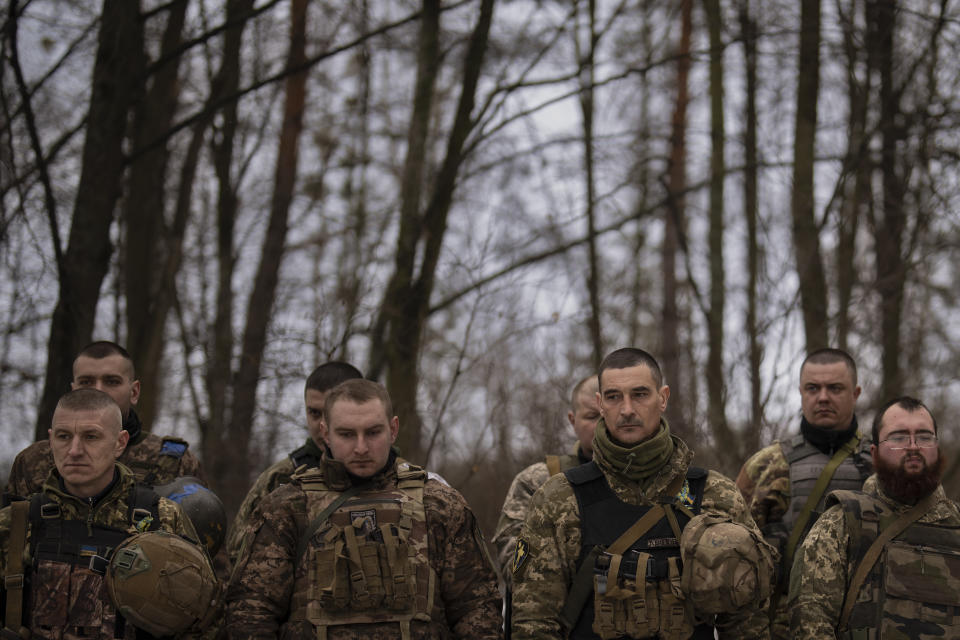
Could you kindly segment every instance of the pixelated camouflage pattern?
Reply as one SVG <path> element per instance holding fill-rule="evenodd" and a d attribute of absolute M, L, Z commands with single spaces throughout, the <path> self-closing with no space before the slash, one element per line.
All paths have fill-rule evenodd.
<path fill-rule="evenodd" d="M 497 551 L 497 560 L 503 579 L 509 589 L 511 583 L 510 570 L 515 555 L 516 541 L 522 527 L 532 495 L 549 479 L 550 475 L 546 462 L 541 461 L 528 466 L 515 476 L 507 493 L 493 539 L 493 543 Z M 573 449 L 573 456 L 561 456 L 561 467 L 566 458 L 579 465 L 579 443 Z"/>
<path fill-rule="evenodd" d="M 809 640 L 847 636 L 838 634 L 837 628 L 849 583 L 856 568 L 853 564 L 856 560 L 849 557 L 850 533 L 841 504 L 829 508 L 816 522 L 798 551 L 792 568 L 788 601 L 792 639 Z M 948 561 L 932 553 L 924 555 L 923 566 L 910 566 L 917 561 L 916 549 L 905 549 L 901 546 L 885 556 L 887 562 L 902 563 L 901 569 L 907 569 L 907 578 L 892 583 L 894 595 L 909 596 L 914 601 L 891 602 L 878 636 L 869 635 L 884 640 L 907 638 L 916 639 L 958 637 L 960 633 L 960 618 L 956 614 L 960 599 L 957 588 L 944 588 L 943 575 L 950 561 L 953 576 L 960 574 L 960 565 L 955 556 Z M 917 521 L 948 527 L 960 527 L 960 508 L 945 496 L 942 486 L 936 489 L 937 501 L 933 508 Z M 887 496 L 874 481 L 870 486 L 872 494 L 899 515 L 911 507 Z M 864 586 L 858 595 L 858 601 L 877 601 L 877 594 Z M 884 575 L 889 579 L 898 566 L 883 566 Z M 928 604 L 919 602 L 919 598 L 936 599 Z M 950 598 L 949 605 L 942 601 Z M 883 555 L 879 562 L 886 562 Z"/>
<path fill-rule="evenodd" d="M 315 639 L 317 630 L 307 621 L 286 621 L 293 601 L 307 598 L 306 559 L 294 566 L 300 536 L 308 526 L 308 499 L 295 474 L 291 483 L 278 488 L 263 499 L 243 537 L 240 554 L 227 593 L 227 634 L 232 639 L 258 638 Z M 411 624 L 411 639 L 467 638 L 492 639 L 501 637 L 501 605 L 495 572 L 483 547 L 484 542 L 473 514 L 459 492 L 437 481 L 428 478 L 423 489 L 429 563 L 437 577 L 440 602 L 434 604 L 444 612 L 430 621 L 414 620 Z M 400 626 L 395 622 L 385 623 L 359 623 L 327 628 L 328 640 L 401 640 Z M 343 491 L 350 485 L 345 470 L 337 461 L 324 458 L 321 466 L 325 480 L 334 491 Z M 397 467 L 395 463 L 371 479 L 372 490 L 392 489 L 397 486 Z"/>
<path fill-rule="evenodd" d="M 288 456 L 272 465 L 260 474 L 241 504 L 228 533 L 226 544 L 226 551 L 231 563 L 235 563 L 239 554 L 245 530 L 253 520 L 253 514 L 265 496 L 281 485 L 288 484 L 295 470 L 293 462 Z"/>
<path fill-rule="evenodd" d="M 144 482 L 148 477 L 152 477 L 152 486 L 161 485 L 183 476 L 194 476 L 206 485 L 200 463 L 188 449 L 180 458 L 161 453 L 164 441 L 186 444 L 186 442 L 178 438 L 156 436 L 142 432 L 136 443 L 129 443 L 117 461 L 132 470 L 138 481 Z M 6 493 L 17 496 L 26 497 L 40 491 L 47 476 L 54 467 L 54 460 L 49 441 L 43 440 L 32 444 L 20 452 L 15 458 L 5 490 Z"/>
<path fill-rule="evenodd" d="M 53 561 L 43 561 L 33 569 L 30 620 L 31 638 L 55 640 L 106 639 L 115 637 L 116 613 L 110 601 L 103 577 L 87 568 Z M 65 493 L 60 487 L 59 476 L 54 469 L 43 484 L 43 492 L 59 505 L 63 519 L 79 520 L 102 526 L 128 530 L 133 535 L 137 528 L 130 522 L 128 497 L 135 480 L 131 470 L 119 464 L 120 478 L 108 495 L 92 508 L 85 501 Z M 158 510 L 160 529 L 196 539 L 195 531 L 176 503 L 161 497 Z M 6 576 L 10 540 L 11 508 L 0 509 L 0 571 Z M 133 625 L 128 622 L 120 637 L 133 639 L 136 633 Z"/>
<path fill-rule="evenodd" d="M 528 546 L 529 554 L 514 575 L 512 639 L 517 640 L 561 639 L 566 636 L 559 617 L 576 569 L 581 547 L 581 533 L 577 501 L 570 483 L 563 474 L 549 479 L 533 497 L 520 537 Z M 685 475 L 694 455 L 682 440 L 674 436 L 674 453 L 646 490 L 599 464 L 607 481 L 620 500 L 634 505 L 651 505 L 664 494 L 676 476 Z M 743 498 L 732 481 L 719 473 L 709 471 L 705 484 L 701 512 L 727 518 L 756 530 L 756 526 L 747 511 Z M 721 639 L 769 638 L 765 612 L 752 607 L 734 615 L 724 614 L 708 621 L 717 626 Z"/>

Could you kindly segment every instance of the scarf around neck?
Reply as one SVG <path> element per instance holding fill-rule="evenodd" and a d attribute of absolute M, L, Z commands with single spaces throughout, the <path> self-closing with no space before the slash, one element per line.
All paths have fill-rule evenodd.
<path fill-rule="evenodd" d="M 632 481 L 643 484 L 643 481 L 655 477 L 660 468 L 669 461 L 674 451 L 674 445 L 667 422 L 661 418 L 659 431 L 645 441 L 631 445 L 620 442 L 610 435 L 603 419 L 598 422 L 593 442 L 594 458 L 599 465 Z"/>

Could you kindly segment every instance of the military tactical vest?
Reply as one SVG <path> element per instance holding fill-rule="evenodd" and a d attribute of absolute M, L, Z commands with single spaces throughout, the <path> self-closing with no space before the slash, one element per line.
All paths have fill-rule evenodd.
<path fill-rule="evenodd" d="M 786 443 L 780 443 L 783 454 L 789 464 L 790 494 L 790 502 L 787 510 L 783 517 L 783 523 L 787 536 L 791 532 L 813 489 L 821 472 L 833 456 L 821 452 L 799 434 Z M 870 454 L 870 439 L 864 436 L 856 453 L 845 459 L 837 468 L 827 490 L 859 490 L 872 472 L 872 460 Z M 806 528 L 809 529 L 823 511 L 827 492 L 814 508 Z M 801 540 L 807 535 L 805 530 Z"/>
<path fill-rule="evenodd" d="M 320 466 L 320 458 L 314 453 L 313 449 L 306 444 L 305 444 L 300 447 L 289 454 L 289 456 L 294 465 L 294 469 L 296 469 L 303 465 L 306 465 L 311 468 Z"/>
<path fill-rule="evenodd" d="M 402 462 L 397 465 L 397 486 L 362 491 L 337 506 L 316 529 L 297 568 L 290 617 L 291 621 L 307 620 L 316 628 L 318 639 L 323 640 L 330 626 L 374 623 L 398 623 L 404 640 L 410 639 L 410 621 L 428 622 L 443 618 L 439 593 L 438 578 L 430 564 L 428 554 L 428 534 L 422 492 L 428 474 L 421 468 Z M 306 492 L 308 521 L 312 521 L 341 495 L 326 484 L 322 469 L 317 468 L 301 474 L 295 479 Z"/>
<path fill-rule="evenodd" d="M 596 556 L 593 574 L 593 597 L 587 600 L 569 636 L 573 639 L 660 638 L 666 640 L 713 638 L 713 629 L 702 625 L 694 627 L 687 615 L 680 586 L 681 575 L 680 542 L 666 518 L 661 518 L 621 556 L 602 552 Z M 605 549 L 647 513 L 651 507 L 630 504 L 619 500 L 596 463 L 592 462 L 564 472 L 578 501 L 582 539 L 578 570 L 594 548 Z M 700 513 L 707 471 L 691 466 L 676 502 L 694 514 Z M 682 531 L 690 517 L 676 509 L 678 525 Z"/>
<path fill-rule="evenodd" d="M 960 527 L 915 522 L 886 545 L 861 588 L 851 614 L 846 632 L 838 637 L 854 640 L 878 640 L 908 637 L 915 640 L 954 638 L 960 637 Z M 879 499 L 858 491 L 837 491 L 830 495 L 827 505 L 842 504 L 850 542 L 848 560 L 848 575 L 852 575 L 870 546 L 882 530 L 901 517 Z"/>
<path fill-rule="evenodd" d="M 44 493 L 31 497 L 29 517 L 31 570 L 27 582 L 29 586 L 25 609 L 30 612 L 28 624 L 33 638 L 56 639 L 72 637 L 107 638 L 145 638 L 114 609 L 107 592 L 104 576 L 112 551 L 131 535 L 129 528 L 115 528 L 63 517 L 60 505 Z M 145 531 L 159 528 L 159 496 L 147 487 L 134 486 L 128 498 L 129 525 Z"/>

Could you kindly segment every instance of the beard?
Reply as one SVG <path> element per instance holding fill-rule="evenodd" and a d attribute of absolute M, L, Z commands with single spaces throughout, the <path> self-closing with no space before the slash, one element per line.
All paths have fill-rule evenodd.
<path fill-rule="evenodd" d="M 944 459 L 941 454 L 932 465 L 927 465 L 923 457 L 924 465 L 920 471 L 914 472 L 909 472 L 905 470 L 906 456 L 897 464 L 890 464 L 874 455 L 873 460 L 875 470 L 879 484 L 888 495 L 904 503 L 913 504 L 934 492 L 939 485 L 944 464 Z"/>

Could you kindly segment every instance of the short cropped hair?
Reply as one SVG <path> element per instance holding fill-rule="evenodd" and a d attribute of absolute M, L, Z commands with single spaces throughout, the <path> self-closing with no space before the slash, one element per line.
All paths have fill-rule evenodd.
<path fill-rule="evenodd" d="M 60 410 L 69 411 L 108 411 L 112 409 L 116 414 L 117 424 L 122 430 L 122 417 L 120 408 L 110 395 L 99 390 L 91 388 L 80 388 L 68 392 L 59 399 L 55 412 Z"/>
<path fill-rule="evenodd" d="M 355 367 L 347 362 L 337 361 L 331 361 L 320 365 L 308 376 L 305 386 L 305 390 L 315 390 L 321 392 L 326 392 L 343 382 L 353 379 L 359 379 L 363 378 L 362 373 Z"/>
<path fill-rule="evenodd" d="M 136 380 L 136 374 L 133 359 L 126 349 L 114 342 L 101 340 L 93 342 L 84 347 L 77 355 L 75 360 L 80 357 L 86 357 L 98 360 L 109 357 L 113 355 L 119 355 L 129 363 L 130 369 L 130 380 Z"/>
<path fill-rule="evenodd" d="M 650 370 L 655 384 L 659 389 L 663 383 L 663 375 L 657 360 L 649 353 L 641 349 L 630 347 L 626 347 L 612 352 L 605 357 L 599 366 L 597 379 L 602 389 L 602 373 L 607 369 L 620 369 L 643 365 L 647 366 Z"/>
<path fill-rule="evenodd" d="M 872 425 L 872 438 L 874 444 L 879 444 L 879 434 L 882 427 L 883 417 L 889 408 L 894 406 L 898 406 L 908 412 L 913 413 L 922 409 L 926 410 L 930 416 L 933 424 L 935 434 L 939 432 L 936 419 L 931 410 L 920 400 L 910 396 L 900 396 L 887 401 L 879 408 L 874 417 Z"/>
<path fill-rule="evenodd" d="M 362 379 L 350 379 L 336 386 L 329 392 L 325 400 L 324 414 L 329 422 L 332 409 L 336 402 L 346 400 L 359 404 L 365 403 L 372 400 L 380 400 L 388 420 L 392 418 L 393 412 L 392 402 L 386 389 L 381 385 L 373 381 Z"/>
<path fill-rule="evenodd" d="M 831 364 L 839 362 L 845 363 L 852 376 L 854 388 L 857 384 L 858 377 L 856 363 L 851 355 L 843 350 L 835 348 L 822 348 L 813 351 L 808 354 L 802 363 L 800 370 L 802 375 L 803 368 L 807 363 L 818 364 Z"/>
<path fill-rule="evenodd" d="M 571 407 L 575 413 L 579 407 L 579 397 L 582 391 L 589 385 L 597 381 L 597 377 L 593 375 L 589 375 L 578 382 L 573 388 L 571 394 Z"/>

